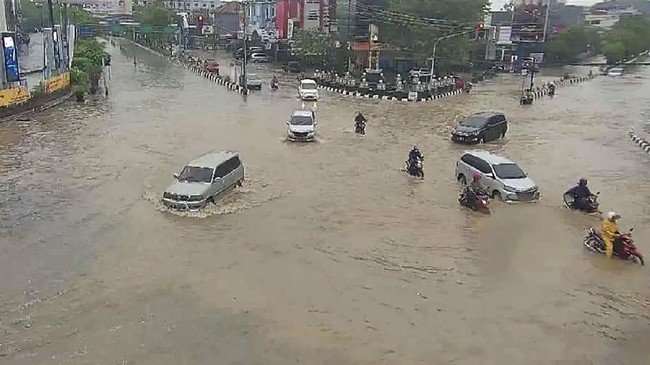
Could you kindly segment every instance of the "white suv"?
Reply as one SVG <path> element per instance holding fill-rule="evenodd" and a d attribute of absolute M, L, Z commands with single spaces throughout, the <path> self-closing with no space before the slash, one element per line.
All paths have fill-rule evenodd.
<path fill-rule="evenodd" d="M 482 177 L 479 184 L 494 198 L 498 197 L 504 201 L 518 201 L 535 202 L 539 200 L 540 194 L 538 187 L 517 164 L 505 158 L 483 150 L 475 150 L 471 151 L 466 151 L 457 163 L 455 172 L 457 180 L 463 184 L 467 184 L 472 178 L 475 173 L 479 173 Z"/>

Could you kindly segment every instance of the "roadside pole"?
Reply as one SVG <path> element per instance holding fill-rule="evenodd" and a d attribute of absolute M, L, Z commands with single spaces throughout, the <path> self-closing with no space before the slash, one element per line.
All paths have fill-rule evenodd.
<path fill-rule="evenodd" d="M 248 53 L 247 44 L 247 35 L 248 17 L 248 13 L 249 1 L 244 1 L 243 4 L 243 49 L 242 72 L 242 79 L 241 86 L 243 89 L 243 94 L 246 95 L 248 94 L 247 75 L 247 69 L 246 71 L 247 63 L 247 51 Z"/>

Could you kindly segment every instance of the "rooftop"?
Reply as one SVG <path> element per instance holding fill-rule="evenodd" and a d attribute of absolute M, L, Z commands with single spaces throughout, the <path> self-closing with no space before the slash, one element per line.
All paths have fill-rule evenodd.
<path fill-rule="evenodd" d="M 464 152 L 480 158 L 491 164 L 510 164 L 515 163 L 508 159 L 508 158 L 496 155 L 484 150 L 471 150 Z"/>
<path fill-rule="evenodd" d="M 238 152 L 226 151 L 215 151 L 206 154 L 195 159 L 191 161 L 188 165 L 195 167 L 208 167 L 212 168 L 233 157 L 238 156 Z"/>

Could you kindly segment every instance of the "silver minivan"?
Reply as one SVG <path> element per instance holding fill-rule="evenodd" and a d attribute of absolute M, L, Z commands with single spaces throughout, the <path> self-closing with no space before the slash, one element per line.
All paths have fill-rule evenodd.
<path fill-rule="evenodd" d="M 457 163 L 455 172 L 457 180 L 464 185 L 471 181 L 474 174 L 477 173 L 481 175 L 480 184 L 492 198 L 499 198 L 504 201 L 509 201 L 536 202 L 540 196 L 539 188 L 533 180 L 515 163 L 504 157 L 499 156 L 483 150 L 474 150 L 465 152 Z"/>
<path fill-rule="evenodd" d="M 176 181 L 165 190 L 162 201 L 163 205 L 169 208 L 181 210 L 198 210 L 210 203 L 216 202 L 219 194 L 234 186 L 241 186 L 244 180 L 244 168 L 237 152 L 221 151 L 206 154 L 188 163 L 179 174 L 173 174 Z"/>

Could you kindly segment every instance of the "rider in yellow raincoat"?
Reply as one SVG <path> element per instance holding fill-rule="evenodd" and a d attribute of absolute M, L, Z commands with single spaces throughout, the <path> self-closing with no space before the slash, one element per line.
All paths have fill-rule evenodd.
<path fill-rule="evenodd" d="M 619 233 L 619 228 L 617 222 L 618 219 L 620 219 L 620 215 L 619 215 L 614 212 L 608 212 L 606 219 L 603 220 L 601 224 L 601 232 L 606 248 L 606 254 L 607 258 L 611 258 L 612 256 L 614 245 L 614 241 Z"/>

